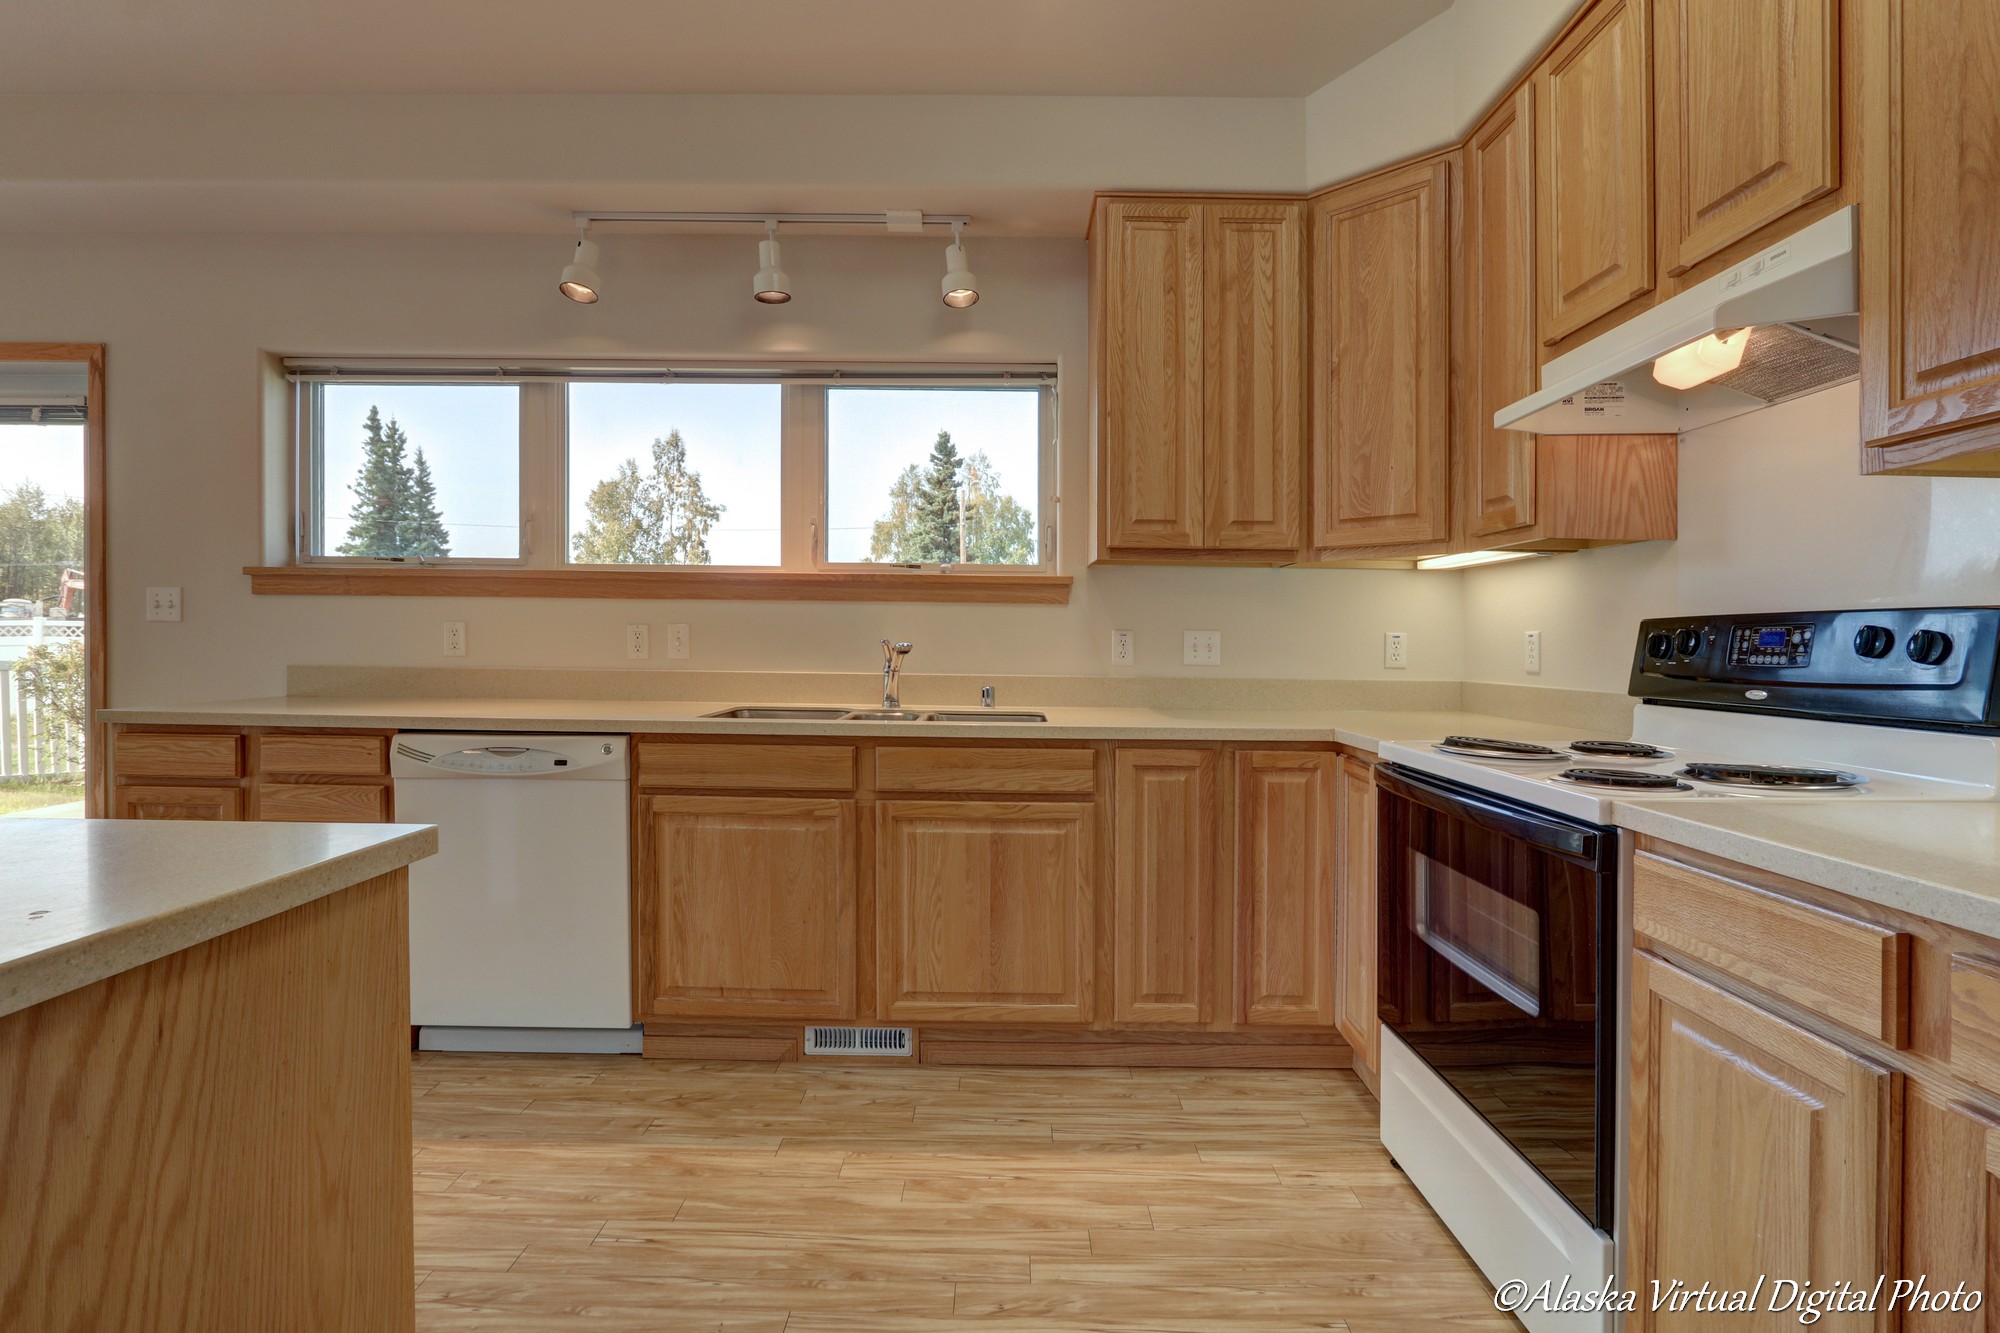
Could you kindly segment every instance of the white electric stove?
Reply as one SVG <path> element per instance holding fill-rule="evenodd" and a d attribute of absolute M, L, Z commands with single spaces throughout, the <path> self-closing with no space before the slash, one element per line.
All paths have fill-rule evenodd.
<path fill-rule="evenodd" d="M 1626 1039 L 1630 841 L 1617 827 L 1617 804 L 1722 800 L 1847 802 L 2000 800 L 2000 608 L 1922 608 L 1671 618 L 1641 624 L 1629 689 L 1636 702 L 1630 739 L 1590 738 L 1549 746 L 1506 735 L 1448 737 L 1382 746 L 1377 770 L 1382 1142 L 1497 1289 L 1595 1291 L 1617 1282 L 1625 1125 L 1618 1057 Z M 1528 1307 L 1515 1311 L 1532 1333 L 1612 1333 L 1613 1313 Z"/>

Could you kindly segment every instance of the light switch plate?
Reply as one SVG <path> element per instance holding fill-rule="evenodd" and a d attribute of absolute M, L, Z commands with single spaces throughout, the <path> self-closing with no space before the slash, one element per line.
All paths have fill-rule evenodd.
<path fill-rule="evenodd" d="M 1384 656 L 1384 667 L 1388 669 L 1408 669 L 1408 636 L 1406 632 L 1398 631 L 1389 631 L 1385 633 Z"/>
<path fill-rule="evenodd" d="M 1538 630 L 1526 630 L 1524 638 L 1524 671 L 1529 674 L 1539 674 L 1542 669 L 1542 632 Z"/>
<path fill-rule="evenodd" d="M 1222 659 L 1221 632 L 1216 630 L 1186 630 L 1184 634 L 1184 664 L 1202 666 L 1220 666 Z"/>
<path fill-rule="evenodd" d="M 682 660 L 690 657 L 690 629 L 687 623 L 673 623 L 668 626 L 668 648 L 667 655 L 669 659 Z"/>
<path fill-rule="evenodd" d="M 443 655 L 451 657 L 462 657 L 466 655 L 466 628 L 464 622 L 452 621 L 443 623 L 444 639 Z"/>
<path fill-rule="evenodd" d="M 650 630 L 648 624 L 636 623 L 625 626 L 625 655 L 628 660 L 645 660 L 650 658 Z"/>
<path fill-rule="evenodd" d="M 179 622 L 182 618 L 182 589 L 178 586 L 165 587 L 150 587 L 146 589 L 146 617 L 147 621 Z"/>

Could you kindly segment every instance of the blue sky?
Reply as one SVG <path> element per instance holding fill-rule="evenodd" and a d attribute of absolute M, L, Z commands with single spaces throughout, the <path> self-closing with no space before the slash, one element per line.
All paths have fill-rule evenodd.
<path fill-rule="evenodd" d="M 629 457 L 647 466 L 652 440 L 678 428 L 706 492 L 725 511 L 708 538 L 714 564 L 773 565 L 779 563 L 781 388 L 769 385 L 587 384 L 570 388 L 569 523 L 580 527 L 589 490 Z M 344 540 L 351 495 L 347 488 L 360 466 L 364 419 L 371 403 L 399 421 L 414 446 L 422 446 L 434 472 L 454 556 L 511 556 L 518 550 L 518 389 L 511 385 L 328 385 L 324 388 L 328 550 Z M 1008 492 L 1031 511 L 1036 505 L 1040 405 L 1035 390 L 834 389 L 829 392 L 828 556 L 837 562 L 866 560 L 873 522 L 886 512 L 889 489 L 904 466 L 927 459 L 939 429 L 949 429 L 962 455 L 985 450 Z"/>

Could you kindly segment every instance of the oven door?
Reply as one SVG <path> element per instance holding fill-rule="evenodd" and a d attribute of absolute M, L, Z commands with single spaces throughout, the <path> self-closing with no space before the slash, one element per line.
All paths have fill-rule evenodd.
<path fill-rule="evenodd" d="M 1379 832 L 1380 1013 L 1383 1022 L 1595 1227 L 1609 1231 L 1611 1214 L 1615 1057 L 1615 928 L 1616 830 L 1575 821 L 1393 764 L 1378 766 Z"/>

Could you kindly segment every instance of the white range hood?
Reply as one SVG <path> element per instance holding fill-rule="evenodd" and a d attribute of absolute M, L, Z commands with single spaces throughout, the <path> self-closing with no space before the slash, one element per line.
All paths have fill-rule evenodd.
<path fill-rule="evenodd" d="M 1854 210 L 1850 205 L 1544 365 L 1540 390 L 1495 413 L 1495 427 L 1549 434 L 1680 433 L 1855 379 L 1859 369 Z M 1664 354 L 1712 334 L 1752 329 L 1740 367 L 1691 389 L 1677 390 L 1655 381 L 1652 362 Z"/>

